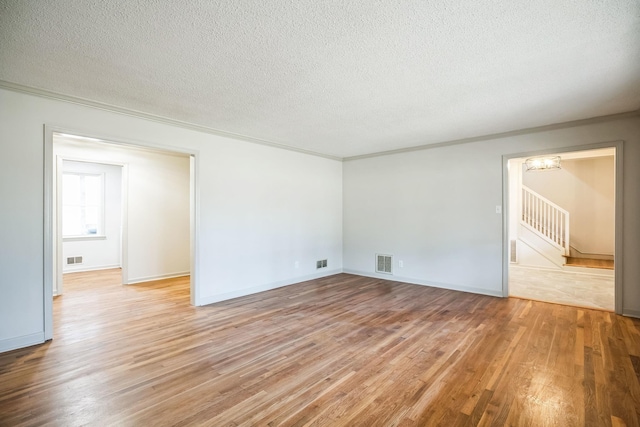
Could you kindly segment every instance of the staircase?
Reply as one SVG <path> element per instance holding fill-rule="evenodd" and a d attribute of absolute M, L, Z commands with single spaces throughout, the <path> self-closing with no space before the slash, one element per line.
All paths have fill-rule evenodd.
<path fill-rule="evenodd" d="M 569 267 L 609 269 L 613 269 L 613 260 L 593 259 L 575 256 L 580 254 L 576 251 L 573 251 L 570 245 L 570 216 L 569 212 L 527 187 L 523 185 L 521 197 L 521 210 L 520 227 L 518 235 L 520 241 L 559 268 Z"/>
<path fill-rule="evenodd" d="M 521 208 L 520 228 L 519 236 L 531 247 L 559 267 L 565 264 L 565 257 L 570 255 L 569 223 L 570 219 L 569 212 L 527 187 L 523 185 L 521 199 L 522 203 Z"/>

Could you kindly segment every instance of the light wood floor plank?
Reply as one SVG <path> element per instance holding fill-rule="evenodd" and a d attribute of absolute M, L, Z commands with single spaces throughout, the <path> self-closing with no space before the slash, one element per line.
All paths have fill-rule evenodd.
<path fill-rule="evenodd" d="M 190 307 L 188 277 L 130 286 L 119 286 L 119 269 L 94 273 L 76 273 L 65 277 L 65 295 L 54 299 L 54 341 L 42 345 L 0 354 L 0 426 L 146 425 L 199 426 L 373 426 L 640 425 L 640 320 L 620 317 L 607 312 L 518 299 L 503 299 L 342 274 L 202 307 Z"/>

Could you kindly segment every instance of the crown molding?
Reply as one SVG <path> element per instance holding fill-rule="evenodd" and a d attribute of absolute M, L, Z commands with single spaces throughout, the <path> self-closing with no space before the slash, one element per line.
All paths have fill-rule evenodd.
<path fill-rule="evenodd" d="M 378 152 L 361 155 L 345 157 L 341 160 L 345 161 L 349 161 L 390 155 L 418 151 L 429 149 L 490 140 L 514 136 L 534 133 L 597 123 L 622 119 L 631 117 L 640 116 L 640 109 L 627 112 L 589 118 L 540 126 L 510 131 L 448 141 L 409 147 L 400 149 Z"/>
<path fill-rule="evenodd" d="M 342 161 L 341 157 L 324 154 L 262 139 L 245 135 L 221 130 L 205 126 L 148 113 L 88 99 L 59 93 L 43 89 L 31 87 L 2 80 L 0 80 L 0 88 L 36 96 L 85 106 L 151 121 L 218 136 L 291 151 L 338 161 Z"/>
<path fill-rule="evenodd" d="M 508 137 L 596 123 L 610 121 L 632 117 L 640 116 L 640 109 L 628 112 L 552 124 L 498 133 L 441 142 L 425 144 L 398 149 L 345 157 L 330 155 L 294 147 L 284 144 L 236 133 L 221 130 L 205 126 L 174 119 L 84 98 L 69 95 L 0 80 L 0 88 L 45 98 L 81 105 L 156 122 L 223 137 L 291 151 L 337 161 L 350 161 L 410 152 Z"/>

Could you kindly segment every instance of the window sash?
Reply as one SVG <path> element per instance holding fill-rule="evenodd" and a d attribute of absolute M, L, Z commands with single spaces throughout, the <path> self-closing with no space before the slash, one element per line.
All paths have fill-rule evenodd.
<path fill-rule="evenodd" d="M 75 172 L 63 172 L 62 198 L 63 202 L 62 211 L 62 225 L 63 237 L 91 237 L 104 236 L 104 174 L 79 173 Z"/>

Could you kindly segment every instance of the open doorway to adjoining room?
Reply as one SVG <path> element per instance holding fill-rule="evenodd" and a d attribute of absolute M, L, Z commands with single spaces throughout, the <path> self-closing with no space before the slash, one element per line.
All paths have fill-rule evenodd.
<path fill-rule="evenodd" d="M 51 238 L 45 243 L 45 251 L 50 250 L 50 256 L 44 257 L 50 264 L 45 263 L 45 295 L 51 295 L 45 299 L 45 333 L 47 340 L 53 337 L 53 323 L 52 298 L 65 292 L 65 275 L 74 283 L 81 277 L 98 282 L 103 275 L 117 286 L 160 283 L 165 279 L 185 277 L 192 304 L 195 300 L 195 172 L 195 154 L 111 141 L 63 131 L 49 130 L 49 150 L 45 150 L 49 169 L 45 171 L 50 181 L 45 182 L 45 194 L 50 210 L 46 213 L 45 234 Z M 84 293 L 92 286 L 83 286 Z"/>
<path fill-rule="evenodd" d="M 616 251 L 616 147 L 562 152 L 549 152 L 508 159 L 508 296 L 612 311 L 616 311 L 616 281 L 615 260 L 619 255 Z"/>

